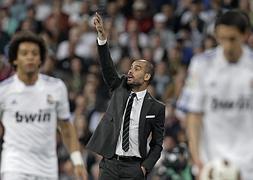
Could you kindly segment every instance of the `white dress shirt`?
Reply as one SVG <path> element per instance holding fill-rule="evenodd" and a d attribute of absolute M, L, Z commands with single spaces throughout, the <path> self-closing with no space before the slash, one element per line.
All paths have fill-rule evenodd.
<path fill-rule="evenodd" d="M 140 156 L 139 147 L 139 122 L 141 110 L 143 103 L 144 98 L 146 94 L 147 90 L 142 90 L 144 91 L 136 92 L 136 97 L 134 98 L 131 112 L 130 116 L 129 133 L 129 149 L 126 153 L 122 148 L 122 139 L 123 127 L 125 112 L 127 110 L 124 110 L 124 113 L 122 121 L 120 134 L 118 140 L 116 150 L 116 154 L 122 156 L 131 156 L 142 157 Z M 130 95 L 128 99 L 126 105 L 127 105 L 129 100 L 131 96 Z"/>

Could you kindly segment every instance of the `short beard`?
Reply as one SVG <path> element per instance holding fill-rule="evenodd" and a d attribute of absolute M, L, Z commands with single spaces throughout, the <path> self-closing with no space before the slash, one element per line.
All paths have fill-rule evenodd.
<path fill-rule="evenodd" d="M 26 72 L 26 74 L 28 77 L 32 77 L 39 72 L 37 71 L 39 70 L 33 70 L 35 71 L 30 71 Z"/>
<path fill-rule="evenodd" d="M 137 88 L 141 86 L 141 84 L 139 83 L 129 83 L 131 84 L 127 83 L 131 89 Z"/>

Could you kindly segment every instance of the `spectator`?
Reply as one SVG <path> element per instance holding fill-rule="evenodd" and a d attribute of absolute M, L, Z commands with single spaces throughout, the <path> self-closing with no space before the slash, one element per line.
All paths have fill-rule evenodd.
<path fill-rule="evenodd" d="M 155 88 L 156 96 L 156 98 L 161 100 L 161 99 L 166 88 L 169 84 L 171 82 L 171 78 L 168 74 L 167 67 L 167 63 L 163 61 L 162 61 L 158 63 L 157 62 L 155 69 L 155 75 L 153 80 L 153 84 Z"/>
<path fill-rule="evenodd" d="M 6 79 L 12 75 L 13 75 L 14 71 L 14 70 L 9 63 L 7 63 L 3 55 L 0 55 L 0 82 Z"/>
<path fill-rule="evenodd" d="M 150 33 L 151 37 L 154 33 L 159 35 L 160 36 L 162 43 L 161 41 L 162 47 L 168 48 L 171 48 L 175 43 L 175 35 L 173 31 L 166 26 L 167 18 L 164 14 L 160 13 L 158 13 L 153 17 L 154 27 L 151 31 Z"/>
<path fill-rule="evenodd" d="M 123 49 L 123 56 L 129 56 L 135 59 L 141 57 L 141 52 L 144 47 L 148 46 L 148 38 L 147 34 L 140 32 L 138 26 L 138 21 L 134 20 L 129 20 L 127 24 L 127 28 L 126 32 L 122 33 L 119 38 L 119 42 Z"/>
<path fill-rule="evenodd" d="M 151 16 L 151 10 L 149 6 L 148 1 L 140 0 L 135 0 L 132 6 L 132 17 L 129 17 L 128 21 L 129 20 L 131 21 L 133 19 L 137 21 L 139 31 L 144 33 L 148 33 L 152 28 L 153 26 L 153 22 Z"/>

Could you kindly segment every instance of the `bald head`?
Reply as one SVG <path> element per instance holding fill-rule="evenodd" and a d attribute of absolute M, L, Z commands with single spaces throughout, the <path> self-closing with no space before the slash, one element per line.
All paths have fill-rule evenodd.
<path fill-rule="evenodd" d="M 139 60 L 134 60 L 134 62 L 140 62 L 145 64 L 145 72 L 149 74 L 150 74 L 149 84 L 152 80 L 154 75 L 154 68 L 153 64 L 149 61 L 144 59 L 137 59 Z"/>

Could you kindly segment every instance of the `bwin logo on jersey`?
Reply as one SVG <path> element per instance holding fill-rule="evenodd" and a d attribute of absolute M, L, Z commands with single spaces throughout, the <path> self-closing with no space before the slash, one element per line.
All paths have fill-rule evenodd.
<path fill-rule="evenodd" d="M 229 110 L 233 109 L 242 110 L 248 110 L 252 111 L 253 109 L 253 99 L 249 97 L 250 98 L 242 97 L 234 100 L 230 99 L 231 100 L 225 99 L 220 99 L 213 97 L 215 98 L 212 98 L 211 106 L 213 110 Z"/>
<path fill-rule="evenodd" d="M 49 122 L 51 118 L 51 114 L 48 112 L 39 111 L 39 113 L 29 114 L 21 114 L 20 112 L 16 112 L 15 116 L 16 118 L 16 122 L 20 123 L 24 122 L 28 123 L 37 122 Z"/>

